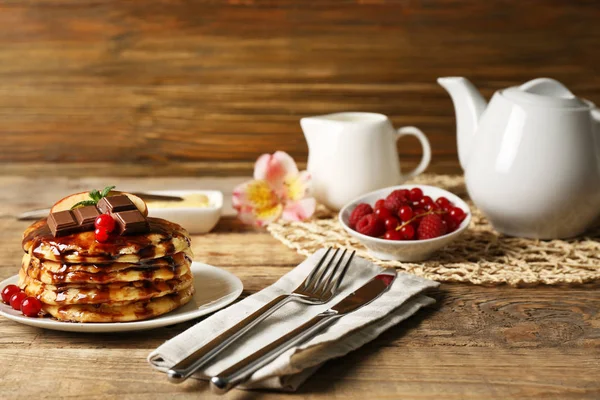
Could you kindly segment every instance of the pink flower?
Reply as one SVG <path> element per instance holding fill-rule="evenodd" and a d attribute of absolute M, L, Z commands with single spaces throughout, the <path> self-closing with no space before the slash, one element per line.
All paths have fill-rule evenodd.
<path fill-rule="evenodd" d="M 248 181 L 236 187 L 233 192 L 233 206 L 238 212 L 239 219 L 244 223 L 259 226 L 265 226 L 281 217 L 285 220 L 292 221 L 306 220 L 312 216 L 316 207 L 316 200 L 311 197 L 307 197 L 309 193 L 310 175 L 305 171 L 300 172 L 291 156 L 284 152 L 278 151 L 273 154 L 264 154 L 258 158 L 254 170 L 254 180 Z"/>

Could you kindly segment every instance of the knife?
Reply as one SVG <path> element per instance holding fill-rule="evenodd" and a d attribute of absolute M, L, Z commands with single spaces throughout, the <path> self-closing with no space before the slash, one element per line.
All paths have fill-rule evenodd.
<path fill-rule="evenodd" d="M 182 197 L 176 196 L 161 195 L 146 193 L 139 192 L 135 192 L 131 193 L 141 198 L 145 201 L 149 201 L 153 200 L 160 201 L 181 201 L 185 200 Z M 37 220 L 42 218 L 47 217 L 50 212 L 50 208 L 45 208 L 43 209 L 38 209 L 25 212 L 20 214 L 16 216 L 17 220 Z"/>
<path fill-rule="evenodd" d="M 304 342 L 321 330 L 343 316 L 356 310 L 368 304 L 380 296 L 389 288 L 396 277 L 396 272 L 394 268 L 387 268 L 362 286 L 329 309 L 320 313 L 310 320 L 232 366 L 211 378 L 211 389 L 218 394 L 224 394 L 236 386 L 245 382 L 258 370 L 289 349 Z"/>

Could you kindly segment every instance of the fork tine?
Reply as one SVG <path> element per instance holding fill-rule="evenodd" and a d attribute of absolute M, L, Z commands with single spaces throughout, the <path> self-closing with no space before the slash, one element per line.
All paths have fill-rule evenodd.
<path fill-rule="evenodd" d="M 329 247 L 326 252 L 309 274 L 305 279 L 303 283 L 303 288 L 306 289 L 310 287 L 317 273 L 321 267 L 323 263 L 327 258 L 328 255 L 332 249 L 333 248 Z"/>
<path fill-rule="evenodd" d="M 327 290 L 331 290 L 334 295 L 338 290 L 342 282 L 349 267 L 356 252 L 354 249 L 350 255 L 348 260 L 339 274 L 337 279 L 333 282 L 333 286 L 332 288 Z"/>
<path fill-rule="evenodd" d="M 335 250 L 335 251 L 326 265 L 319 271 L 318 275 L 308 288 L 308 290 L 313 292 L 317 292 L 322 283 L 323 280 L 327 274 L 331 266 L 335 261 L 337 255 L 339 251 L 339 248 Z"/>
<path fill-rule="evenodd" d="M 327 288 L 329 287 L 340 266 L 342 263 L 344 256 L 346 255 L 347 249 L 344 249 L 344 250 L 333 269 L 332 270 L 328 275 L 327 280 L 323 283 L 319 282 L 320 286 L 319 284 L 316 289 L 321 296 L 328 292 Z"/>

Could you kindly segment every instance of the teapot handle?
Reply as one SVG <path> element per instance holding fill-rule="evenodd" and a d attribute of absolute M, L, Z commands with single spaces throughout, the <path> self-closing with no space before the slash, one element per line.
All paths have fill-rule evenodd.
<path fill-rule="evenodd" d="M 410 135 L 416 137 L 420 142 L 422 147 L 423 153 L 422 159 L 417 167 L 413 170 L 406 174 L 402 174 L 402 179 L 405 180 L 410 179 L 418 175 L 424 171 L 428 166 L 431 160 L 431 149 L 430 144 L 427 138 L 423 132 L 419 129 L 413 126 L 405 126 L 397 130 L 396 136 L 396 140 L 404 136 Z"/>
<path fill-rule="evenodd" d="M 592 116 L 596 123 L 600 124 L 600 109 L 596 107 L 591 110 L 591 112 Z"/>

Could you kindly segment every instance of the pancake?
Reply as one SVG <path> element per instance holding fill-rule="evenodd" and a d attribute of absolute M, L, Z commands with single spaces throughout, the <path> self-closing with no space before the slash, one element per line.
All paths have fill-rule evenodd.
<path fill-rule="evenodd" d="M 40 301 L 44 312 L 61 321 L 88 322 L 126 322 L 151 318 L 168 312 L 190 301 L 194 293 L 193 276 L 191 270 L 192 256 L 189 234 L 179 225 L 157 218 L 147 218 L 148 232 L 138 233 L 134 230 L 124 234 L 112 233 L 106 241 L 98 241 L 93 230 L 86 227 L 76 233 L 54 237 L 45 219 L 35 222 L 24 231 L 22 245 L 25 252 L 19 274 L 19 285 L 27 295 L 37 297 Z M 53 214 L 54 230 L 58 230 L 58 217 Z M 61 222 L 65 227 L 73 221 L 71 214 L 71 221 Z M 83 226 L 80 214 L 77 222 Z"/>
<path fill-rule="evenodd" d="M 30 277 L 22 268 L 19 272 L 19 280 L 18 285 L 29 296 L 37 297 L 42 303 L 52 305 L 93 304 L 122 305 L 134 302 L 163 296 L 186 289 L 192 285 L 194 279 L 190 271 L 179 278 L 165 281 L 142 281 L 104 284 L 100 285 L 80 284 L 48 285 Z"/>
<path fill-rule="evenodd" d="M 148 233 L 133 235 L 116 235 L 109 241 L 105 243 L 96 242 L 94 231 L 87 231 L 60 237 L 53 237 L 45 219 L 35 222 L 25 230 L 22 245 L 24 252 L 30 253 L 38 259 L 61 262 L 90 264 L 95 263 L 99 264 L 116 262 L 123 263 L 137 263 L 157 258 L 173 255 L 189 248 L 190 244 L 189 234 L 180 226 L 160 218 L 147 218 L 150 228 Z"/>
<path fill-rule="evenodd" d="M 105 264 L 64 264 L 53 261 L 43 261 L 33 257 L 29 254 L 25 254 L 22 261 L 22 268 L 28 276 L 43 283 L 52 285 L 68 283 L 77 283 L 100 284 L 119 282 L 147 281 L 160 280 L 166 281 L 180 277 L 190 271 L 191 259 L 182 251 L 174 255 L 152 260 L 144 264 L 121 263 Z"/>
<path fill-rule="evenodd" d="M 191 300 L 194 293 L 194 285 L 178 292 L 161 297 L 152 299 L 148 301 L 139 301 L 124 305 L 111 305 L 107 304 L 93 305 L 86 304 L 84 305 L 43 305 L 43 310 L 58 320 L 72 322 L 90 323 L 123 322 L 137 321 L 152 318 L 164 314 L 177 308 L 185 304 Z"/>

